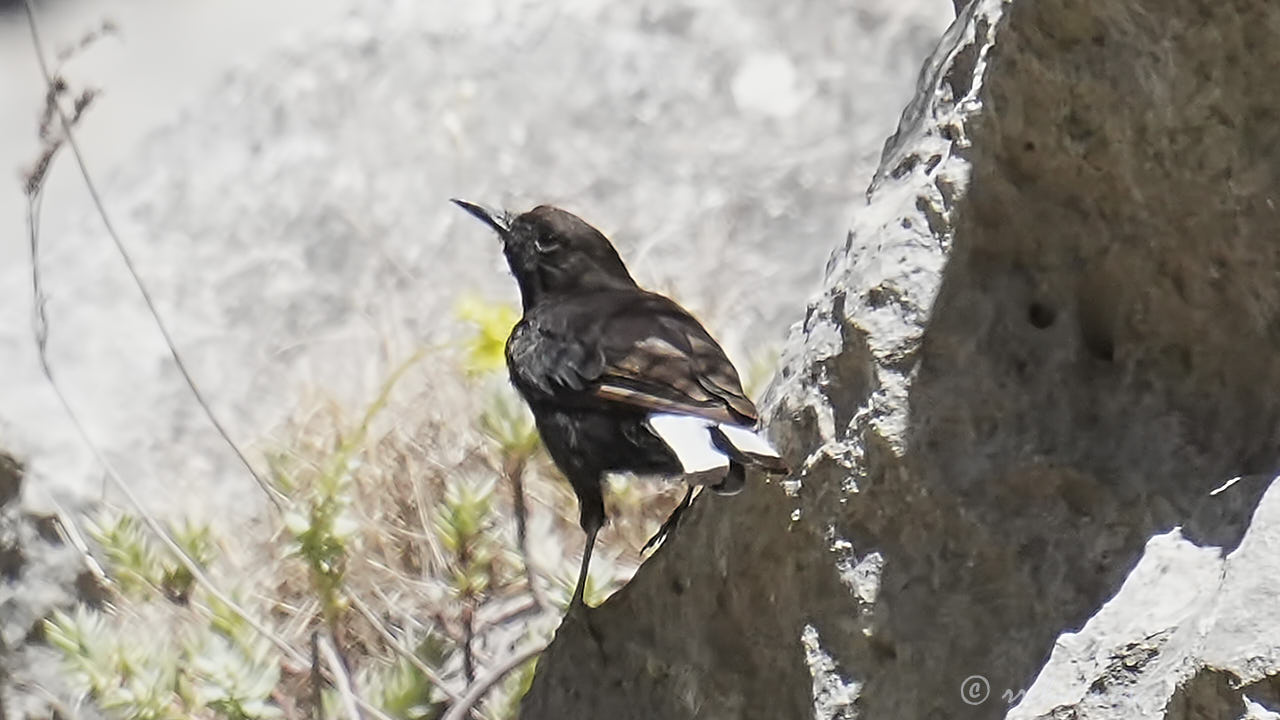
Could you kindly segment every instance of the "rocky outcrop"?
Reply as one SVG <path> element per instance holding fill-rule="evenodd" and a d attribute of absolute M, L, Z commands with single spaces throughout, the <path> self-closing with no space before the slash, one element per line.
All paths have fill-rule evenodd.
<path fill-rule="evenodd" d="M 970 1 L 927 64 L 848 236 L 828 263 L 826 287 L 792 337 L 769 403 L 772 430 L 799 469 L 793 478 L 730 498 L 706 498 L 628 586 L 591 614 L 592 632 L 578 622 L 562 627 L 525 699 L 522 718 L 991 718 L 1047 718 L 1264 717 L 1277 709 L 1276 678 L 1280 664 L 1280 489 L 1267 493 L 1280 462 L 1280 403 L 1269 390 L 1280 381 L 1280 207 L 1280 96 L 1263 91 L 1280 71 L 1280 47 L 1269 40 L 1280 23 L 1280 6 L 1261 0 Z"/>

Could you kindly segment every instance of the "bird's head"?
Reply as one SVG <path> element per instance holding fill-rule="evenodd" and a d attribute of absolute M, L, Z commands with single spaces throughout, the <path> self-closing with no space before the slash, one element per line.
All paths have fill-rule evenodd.
<path fill-rule="evenodd" d="M 495 230 L 503 242 L 505 256 L 520 288 L 524 307 L 528 309 L 546 297 L 595 290 L 624 287 L 631 288 L 637 287 L 613 246 L 603 234 L 573 214 L 552 206 L 542 205 L 514 217 L 507 213 L 492 211 L 475 204 L 456 199 L 452 201 Z"/>

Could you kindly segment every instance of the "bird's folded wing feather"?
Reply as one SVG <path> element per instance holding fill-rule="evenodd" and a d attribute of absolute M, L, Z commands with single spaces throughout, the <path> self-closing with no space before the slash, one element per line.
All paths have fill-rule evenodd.
<path fill-rule="evenodd" d="M 687 414 L 718 422 L 752 425 L 758 420 L 755 407 L 743 392 L 738 374 L 718 344 L 695 319 L 674 302 L 659 295 L 645 293 L 626 304 L 607 309 L 597 309 L 590 324 L 575 323 L 579 332 L 572 334 L 534 323 L 518 328 L 508 347 L 509 356 L 533 347 L 536 334 L 539 362 L 510 362 L 517 383 L 535 387 L 550 396 L 570 400 L 580 394 L 656 412 Z"/>
<path fill-rule="evenodd" d="M 592 389 L 595 396 L 660 412 L 688 414 L 716 421 L 751 425 L 756 422 L 756 410 L 741 388 L 737 373 L 720 348 L 704 334 L 674 324 L 663 323 L 662 329 L 624 348 L 612 348 L 613 352 L 606 351 L 607 363 Z"/>

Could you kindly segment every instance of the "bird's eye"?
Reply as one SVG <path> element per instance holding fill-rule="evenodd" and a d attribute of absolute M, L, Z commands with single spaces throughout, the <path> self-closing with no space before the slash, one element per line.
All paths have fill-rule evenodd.
<path fill-rule="evenodd" d="M 535 239 L 534 244 L 536 250 L 541 253 L 550 253 L 559 250 L 562 244 L 559 238 L 545 236 L 541 236 Z"/>

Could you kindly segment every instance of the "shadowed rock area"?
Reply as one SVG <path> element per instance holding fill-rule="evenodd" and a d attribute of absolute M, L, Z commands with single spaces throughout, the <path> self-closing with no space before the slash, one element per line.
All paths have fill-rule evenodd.
<path fill-rule="evenodd" d="M 522 718 L 992 718 L 1019 718 L 1262 717 L 1276 709 L 1274 688 L 1280 665 L 1280 492 L 1265 494 L 1280 463 L 1280 403 L 1268 390 L 1280 382 L 1280 207 L 1280 96 L 1264 91 L 1280 73 L 1280 6 L 1260 0 L 971 1 L 927 64 L 848 236 L 828 264 L 825 290 L 788 344 L 786 363 L 770 394 L 771 429 L 800 471 L 781 485 L 756 485 L 737 498 L 705 498 L 628 587 L 590 614 L 595 637 L 580 623 L 566 624 L 540 663 Z"/>

